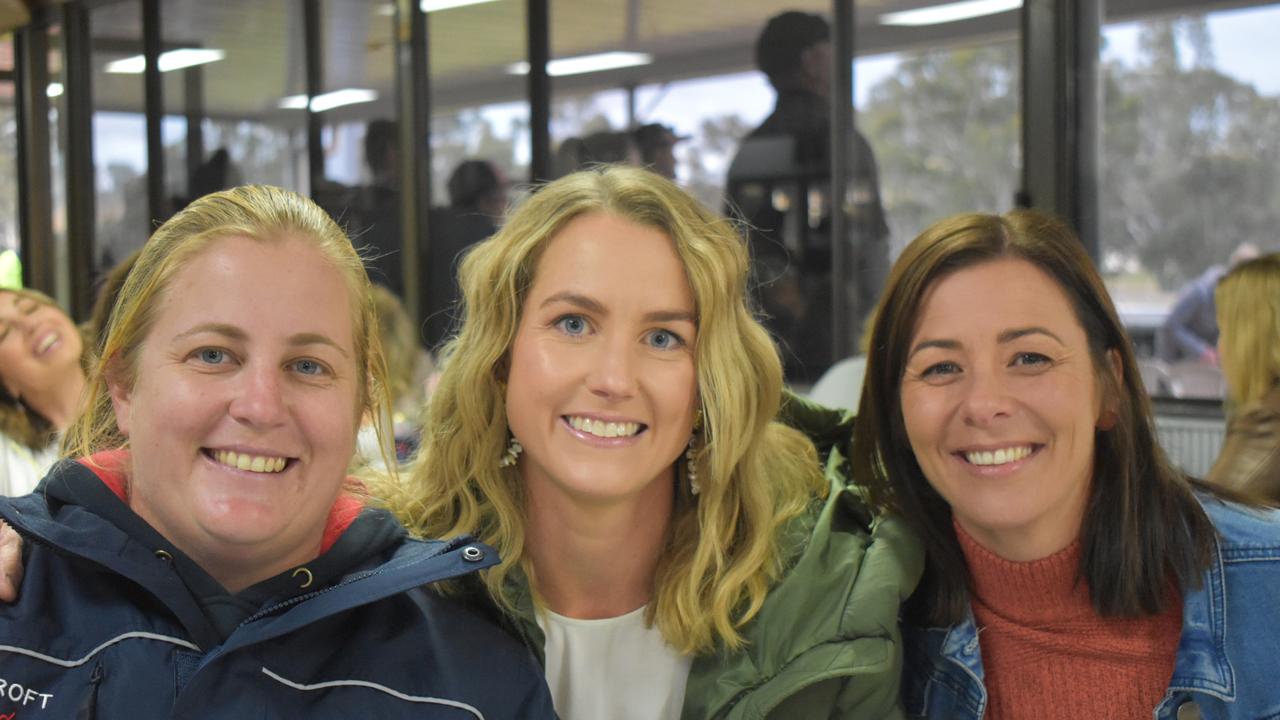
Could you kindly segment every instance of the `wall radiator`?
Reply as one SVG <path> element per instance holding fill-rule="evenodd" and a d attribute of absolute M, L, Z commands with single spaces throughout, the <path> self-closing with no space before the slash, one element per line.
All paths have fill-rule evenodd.
<path fill-rule="evenodd" d="M 1159 440 L 1172 462 L 1190 475 L 1203 479 L 1218 456 L 1224 441 L 1226 422 L 1220 418 L 1156 416 L 1156 427 Z"/>

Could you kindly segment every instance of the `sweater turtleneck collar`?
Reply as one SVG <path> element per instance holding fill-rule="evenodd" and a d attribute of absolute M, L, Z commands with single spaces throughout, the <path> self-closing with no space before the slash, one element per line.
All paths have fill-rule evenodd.
<path fill-rule="evenodd" d="M 1081 546 L 1078 538 L 1066 547 L 1051 555 L 1034 561 L 1020 562 L 1006 560 L 984 547 L 961 527 L 959 523 L 953 521 L 957 538 L 968 565 L 972 591 L 976 600 L 1004 618 L 1022 625 L 1040 625 L 1084 618 L 1094 614 L 1087 583 L 1081 574 L 1080 562 Z"/>

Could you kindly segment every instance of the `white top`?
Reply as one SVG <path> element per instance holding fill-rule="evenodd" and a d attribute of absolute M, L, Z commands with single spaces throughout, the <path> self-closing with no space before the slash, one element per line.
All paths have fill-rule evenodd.
<path fill-rule="evenodd" d="M 556 710 L 562 720 L 679 720 L 690 666 L 690 658 L 682 655 L 666 643 L 657 627 L 645 625 L 645 606 L 621 616 L 595 620 L 572 619 L 544 610 L 537 618 L 545 636 L 546 677 Z"/>
<path fill-rule="evenodd" d="M 34 451 L 0 432 L 0 496 L 18 496 L 30 494 L 58 458 L 58 443 L 53 443 L 42 451 Z"/>

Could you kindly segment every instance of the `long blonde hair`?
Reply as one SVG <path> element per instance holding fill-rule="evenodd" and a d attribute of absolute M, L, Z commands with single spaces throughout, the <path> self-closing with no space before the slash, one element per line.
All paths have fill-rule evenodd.
<path fill-rule="evenodd" d="M 1237 408 L 1258 401 L 1280 383 L 1280 254 L 1271 254 L 1239 263 L 1220 280 L 1215 291 L 1215 299 L 1222 349 L 1221 364 L 1227 385 L 1230 403 Z"/>
<path fill-rule="evenodd" d="M 671 239 L 686 271 L 695 302 L 698 326 L 695 360 L 706 442 L 695 461 L 702 490 L 696 500 L 681 492 L 674 511 L 669 538 L 658 565 L 649 613 L 669 644 L 686 654 L 711 651 L 719 643 L 735 649 L 744 642 L 738 630 L 757 613 L 783 565 L 779 536 L 783 524 L 802 513 L 826 488 L 814 447 L 801 433 L 773 421 L 781 404 L 782 370 L 776 347 L 749 310 L 746 291 L 748 260 L 745 244 L 734 228 L 665 179 L 644 169 L 613 167 L 574 173 L 542 187 L 513 214 L 503 229 L 468 253 L 460 268 L 464 318 L 459 334 L 446 346 L 443 375 L 429 405 L 419 460 L 407 485 L 383 494 L 412 531 L 443 538 L 470 533 L 497 547 L 504 561 L 483 575 L 489 594 L 508 612 L 514 608 L 503 584 L 516 566 L 532 577 L 524 549 L 525 529 L 523 486 L 517 469 L 498 467 L 508 436 L 504 397 L 505 364 L 541 253 L 560 229 L 577 216 L 602 211 L 661 231 Z"/>
<path fill-rule="evenodd" d="M 159 227 L 144 246 L 121 289 L 110 315 L 100 355 L 92 363 L 87 392 L 87 410 L 73 424 L 63 442 L 63 455 L 88 456 L 98 451 L 126 446 L 127 439 L 118 428 L 108 388 L 108 379 L 117 379 L 133 387 L 140 350 L 163 304 L 165 292 L 176 272 L 214 240 L 236 236 L 269 243 L 289 236 L 309 241 L 344 277 L 352 306 L 354 353 L 359 376 L 367 380 L 360 384 L 359 403 L 373 417 L 380 441 L 390 435 L 384 426 L 387 404 L 384 367 L 370 285 L 361 260 L 345 233 L 325 212 L 309 200 L 291 191 L 269 186 L 242 186 L 200 197 Z"/>

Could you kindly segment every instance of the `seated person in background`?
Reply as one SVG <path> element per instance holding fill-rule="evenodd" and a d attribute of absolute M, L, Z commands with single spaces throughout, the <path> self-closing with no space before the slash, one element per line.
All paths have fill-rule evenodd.
<path fill-rule="evenodd" d="M 636 128 L 632 133 L 634 141 L 639 151 L 641 164 L 668 179 L 676 180 L 676 159 L 674 155 L 674 146 L 679 142 L 688 138 L 677 135 L 669 126 L 657 123 L 649 123 Z"/>
<path fill-rule="evenodd" d="M 1273 254 L 1239 263 L 1219 283 L 1215 292 L 1218 322 L 1221 333 L 1218 340 L 1219 357 L 1227 385 L 1229 423 L 1223 448 L 1208 477 L 1211 482 L 1262 498 L 1272 503 L 1280 503 L 1280 254 Z"/>
<path fill-rule="evenodd" d="M 421 430 L 421 419 L 427 396 L 427 382 L 435 367 L 431 355 L 423 347 L 417 329 L 399 299 L 385 287 L 374 285 L 372 291 L 378 322 L 378 328 L 387 368 L 387 389 L 390 401 L 392 426 L 394 431 L 394 457 L 400 463 L 406 462 L 416 449 Z M 367 417 L 360 431 L 359 450 L 362 461 L 380 468 L 384 465 L 374 425 Z"/>
<path fill-rule="evenodd" d="M 450 200 L 448 208 L 434 208 L 430 216 L 427 273 L 424 291 L 428 298 L 428 314 L 425 319 L 423 332 L 426 348 L 437 348 L 454 328 L 456 308 L 460 295 L 456 277 L 457 257 L 474 244 L 491 236 L 499 227 L 507 208 L 509 183 L 504 172 L 494 162 L 473 159 L 461 162 L 451 173 L 447 184 Z"/>
<path fill-rule="evenodd" d="M 904 250 L 894 267 L 874 321 L 866 380 L 853 440 L 852 473 L 917 529 L 927 545 L 929 571 L 904 610 L 904 704 L 908 716 L 952 720 L 988 718 L 1124 718 L 1250 720 L 1274 715 L 1280 703 L 1274 668 L 1280 631 L 1280 514 L 1232 501 L 1225 492 L 1189 480 L 1170 465 L 1156 440 L 1151 409 L 1128 337 L 1091 258 L 1065 224 L 1031 210 L 1000 215 L 959 215 L 929 227 Z"/>
<path fill-rule="evenodd" d="M 1191 361 L 1218 367 L 1219 361 L 1216 346 L 1219 331 L 1214 303 L 1215 287 L 1231 266 L 1258 255 L 1258 250 L 1252 245 L 1246 243 L 1239 246 L 1232 254 L 1227 268 L 1219 264 L 1210 267 L 1183 288 L 1157 336 L 1156 351 L 1158 357 L 1167 362 Z"/>
<path fill-rule="evenodd" d="M 360 487 L 347 477 L 360 417 L 366 413 L 380 424 L 386 402 L 381 355 L 368 279 L 345 233 L 314 203 L 288 191 L 260 186 L 231 189 L 196 200 L 154 232 L 121 290 L 102 353 L 89 377 L 87 412 L 76 419 L 65 443 L 76 459 L 63 460 L 45 479 L 41 494 L 0 501 L 0 516 L 26 538 L 26 576 L 16 604 L 0 606 L 0 678 L 27 691 L 0 695 L 0 715 L 63 718 L 265 717 L 292 718 L 554 718 L 547 689 L 528 652 L 495 626 L 425 586 L 497 563 L 493 550 L 462 536 L 447 543 L 413 541 L 386 511 L 369 507 Z"/>
<path fill-rule="evenodd" d="M 634 135 L 630 132 L 609 130 L 600 130 L 579 138 L 573 137 L 564 140 L 558 149 L 555 161 L 556 176 L 559 177 L 600 164 L 621 164 L 638 166 L 642 164 L 641 150 Z"/>
<path fill-rule="evenodd" d="M 57 458 L 58 437 L 72 424 L 85 383 L 83 364 L 88 345 L 73 321 L 51 298 L 32 290 L 0 289 L 0 495 L 9 496 L 23 495 L 32 491 Z"/>

